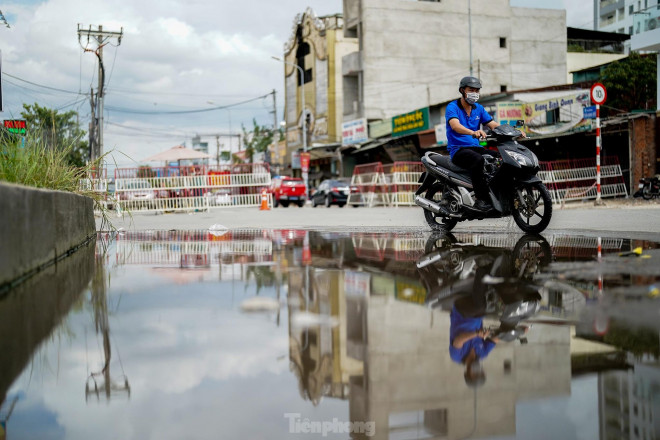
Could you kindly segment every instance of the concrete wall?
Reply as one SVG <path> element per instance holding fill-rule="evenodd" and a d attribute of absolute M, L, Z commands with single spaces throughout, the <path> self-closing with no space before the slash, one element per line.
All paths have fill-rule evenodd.
<path fill-rule="evenodd" d="M 95 243 L 89 243 L 71 256 L 64 259 L 56 265 L 52 265 L 12 290 L 10 294 L 0 302 L 0 335 L 7 336 L 0 339 L 0 351 L 2 358 L 0 365 L 0 402 L 4 401 L 8 389 L 25 368 L 42 342 L 50 337 L 54 331 L 68 314 L 72 306 L 79 301 L 95 272 Z"/>
<path fill-rule="evenodd" d="M 440 102 L 450 100 L 458 95 L 457 85 L 461 77 L 469 74 L 470 59 L 467 3 L 463 0 L 448 0 L 440 2 L 428 2 L 393 0 L 346 0 L 343 6 L 354 14 L 359 11 L 364 90 L 364 111 L 344 115 L 344 121 L 365 117 L 369 119 L 382 119 Z M 481 77 L 484 86 L 482 94 L 498 93 L 502 85 L 509 90 L 517 90 L 565 83 L 566 76 L 566 31 L 565 10 L 510 8 L 508 0 L 472 0 L 472 41 L 473 75 Z M 500 38 L 506 38 L 506 47 L 500 47 Z"/>
<path fill-rule="evenodd" d="M 93 202 L 91 198 L 65 192 L 31 188 L 24 186 L 0 183 L 0 287 L 11 282 L 35 269 L 48 263 L 95 235 L 95 222 L 93 212 Z"/>

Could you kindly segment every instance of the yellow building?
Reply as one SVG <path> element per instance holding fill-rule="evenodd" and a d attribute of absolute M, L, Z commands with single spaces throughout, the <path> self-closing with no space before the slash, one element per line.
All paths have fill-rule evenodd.
<path fill-rule="evenodd" d="M 336 153 L 337 148 L 341 145 L 342 135 L 343 94 L 341 61 L 343 56 L 357 50 L 357 38 L 345 38 L 343 31 L 343 19 L 341 14 L 317 17 L 312 9 L 308 8 L 304 13 L 296 16 L 291 36 L 284 47 L 285 105 L 286 156 L 282 159 L 285 166 L 291 164 L 293 174 L 298 174 L 300 165 L 296 157 L 298 153 L 303 151 L 303 125 L 306 126 L 307 151 L 311 154 L 310 171 L 310 184 L 315 185 L 337 173 L 337 163 L 339 159 Z"/>

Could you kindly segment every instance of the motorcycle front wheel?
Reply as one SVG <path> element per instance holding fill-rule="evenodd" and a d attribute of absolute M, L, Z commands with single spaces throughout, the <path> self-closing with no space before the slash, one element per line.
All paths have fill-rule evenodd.
<path fill-rule="evenodd" d="M 546 187 L 540 181 L 535 183 L 527 184 L 517 188 L 514 194 L 512 202 L 512 215 L 515 222 L 523 232 L 537 234 L 545 230 L 549 223 L 552 215 L 552 199 Z"/>
<path fill-rule="evenodd" d="M 455 227 L 458 221 L 452 218 L 448 218 L 424 209 L 424 215 L 428 225 L 430 226 L 433 231 L 440 232 L 449 232 Z M 426 193 L 426 198 L 437 203 L 441 202 L 444 189 L 444 185 L 440 184 L 435 184 Z"/>

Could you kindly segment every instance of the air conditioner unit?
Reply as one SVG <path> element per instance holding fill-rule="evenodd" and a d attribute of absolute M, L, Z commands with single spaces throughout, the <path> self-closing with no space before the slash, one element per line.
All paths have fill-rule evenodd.
<path fill-rule="evenodd" d="M 651 18 L 646 21 L 646 31 L 653 30 L 659 27 L 658 18 Z"/>

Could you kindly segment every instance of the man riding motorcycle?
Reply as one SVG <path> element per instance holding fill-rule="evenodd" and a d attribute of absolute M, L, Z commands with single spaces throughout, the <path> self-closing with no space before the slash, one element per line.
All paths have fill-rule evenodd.
<path fill-rule="evenodd" d="M 459 167 L 469 170 L 476 198 L 473 209 L 485 212 L 491 211 L 493 207 L 489 201 L 487 183 L 483 172 L 484 164 L 483 154 L 489 154 L 487 150 L 480 145 L 479 138 L 485 138 L 486 134 L 480 127 L 484 125 L 492 129 L 500 125 L 485 111 L 483 106 L 477 103 L 482 85 L 479 78 L 469 76 L 461 79 L 459 86 L 461 97 L 447 106 L 446 113 L 446 128 L 448 144 L 448 149 L 452 162 Z"/>

